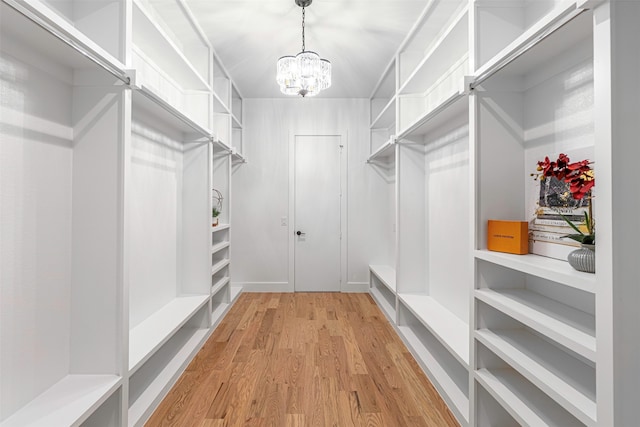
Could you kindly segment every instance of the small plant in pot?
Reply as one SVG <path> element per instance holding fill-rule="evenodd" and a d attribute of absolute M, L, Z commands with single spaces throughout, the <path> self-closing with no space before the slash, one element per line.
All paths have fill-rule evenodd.
<path fill-rule="evenodd" d="M 591 161 L 587 160 L 572 163 L 567 155 L 561 153 L 557 160 L 552 162 L 548 157 L 538 162 L 537 173 L 531 174 L 537 179 L 544 180 L 551 177 L 568 184 L 571 197 L 576 200 L 588 200 L 587 210 L 584 214 L 584 222 L 578 226 L 563 214 L 558 212 L 564 220 L 576 233 L 565 236 L 580 243 L 582 248 L 574 251 L 569 254 L 567 259 L 570 265 L 577 270 L 591 273 L 595 273 L 595 225 L 592 214 L 592 189 L 595 184 L 595 177 Z"/>
<path fill-rule="evenodd" d="M 219 209 L 215 207 L 213 207 L 212 210 L 212 226 L 217 226 L 219 222 L 218 223 L 218 218 L 220 214 L 221 213 Z"/>

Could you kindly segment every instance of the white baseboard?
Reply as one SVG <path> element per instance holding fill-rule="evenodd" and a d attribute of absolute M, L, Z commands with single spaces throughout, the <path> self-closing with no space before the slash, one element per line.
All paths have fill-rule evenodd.
<path fill-rule="evenodd" d="M 369 292 L 369 286 L 370 286 L 369 282 L 348 282 L 346 286 L 341 290 L 344 293 L 365 293 Z"/>
<path fill-rule="evenodd" d="M 241 286 L 244 293 L 245 292 L 281 293 L 287 293 L 294 292 L 294 288 L 290 287 L 288 282 L 232 282 L 232 286 Z M 344 293 L 365 293 L 369 291 L 369 282 L 349 282 L 340 291 Z"/>
<path fill-rule="evenodd" d="M 294 290 L 290 287 L 288 282 L 233 282 L 231 286 L 241 286 L 244 292 L 253 292 L 276 293 L 284 293 L 293 292 Z"/>

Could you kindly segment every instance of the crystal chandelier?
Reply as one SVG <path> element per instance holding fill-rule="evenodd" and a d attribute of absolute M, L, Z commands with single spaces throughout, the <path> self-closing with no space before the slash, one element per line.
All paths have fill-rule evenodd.
<path fill-rule="evenodd" d="M 302 8 L 302 51 L 295 56 L 284 56 L 280 58 L 277 63 L 277 81 L 280 87 L 281 92 L 288 95 L 314 96 L 322 90 L 326 89 L 331 86 L 331 63 L 325 59 L 321 59 L 317 53 L 305 50 L 305 8 L 311 4 L 313 0 L 295 0 L 295 3 Z"/>

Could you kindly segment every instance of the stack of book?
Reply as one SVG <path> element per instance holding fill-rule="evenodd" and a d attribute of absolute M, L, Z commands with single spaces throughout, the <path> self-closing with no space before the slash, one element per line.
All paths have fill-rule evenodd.
<path fill-rule="evenodd" d="M 529 252 L 535 254 L 562 260 L 566 262 L 568 253 L 580 248 L 580 243 L 565 236 L 572 234 L 577 234 L 575 230 L 569 226 L 562 215 L 584 232 L 584 213 L 587 208 L 583 207 L 565 209 L 561 209 L 546 207 L 540 207 L 537 211 L 536 216 L 529 222 Z"/>

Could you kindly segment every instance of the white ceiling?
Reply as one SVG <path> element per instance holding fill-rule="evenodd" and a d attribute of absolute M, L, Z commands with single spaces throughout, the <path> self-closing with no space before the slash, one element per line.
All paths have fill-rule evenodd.
<path fill-rule="evenodd" d="M 374 87 L 391 58 L 426 5 L 428 0 L 315 0 L 306 10 L 306 48 L 331 61 L 333 70 L 332 86 L 317 96 L 338 98 L 369 97 Z M 283 97 L 275 81 L 275 69 L 278 58 L 284 55 L 296 55 L 301 49 L 301 8 L 292 0 L 186 0 L 190 7 L 243 96 L 247 98 L 264 98 Z"/>

